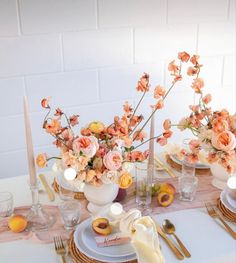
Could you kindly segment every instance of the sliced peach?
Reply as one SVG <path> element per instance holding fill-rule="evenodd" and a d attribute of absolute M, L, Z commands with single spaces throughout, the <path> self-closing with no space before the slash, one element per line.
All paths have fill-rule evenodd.
<path fill-rule="evenodd" d="M 157 197 L 157 200 L 160 205 L 164 207 L 166 207 L 170 205 L 174 200 L 174 195 L 167 192 L 160 192 Z"/>
<path fill-rule="evenodd" d="M 165 192 L 169 193 L 173 195 L 176 193 L 176 189 L 175 188 L 172 184 L 168 183 L 162 183 L 161 182 L 160 187 L 158 190 L 159 194 L 161 192 Z"/>
<path fill-rule="evenodd" d="M 94 231 L 96 233 L 100 235 L 107 235 L 111 234 L 112 230 L 112 228 L 109 223 L 109 220 L 105 218 L 97 218 L 99 219 L 95 219 L 92 223 L 92 228 Z"/>

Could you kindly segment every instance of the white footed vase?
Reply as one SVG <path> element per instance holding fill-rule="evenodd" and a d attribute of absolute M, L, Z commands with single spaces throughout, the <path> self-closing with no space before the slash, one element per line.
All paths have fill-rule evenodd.
<path fill-rule="evenodd" d="M 219 189 L 223 189 L 222 190 L 226 187 L 228 178 L 230 177 L 230 174 L 227 173 L 226 169 L 216 162 L 217 163 L 213 163 L 210 165 L 210 169 L 213 176 L 212 185 Z"/>
<path fill-rule="evenodd" d="M 101 211 L 105 209 L 110 205 L 111 205 L 113 201 L 116 197 L 118 193 L 119 187 L 117 184 L 104 184 L 98 187 L 94 186 L 90 184 L 85 184 L 84 189 L 84 194 L 86 198 L 89 202 L 87 207 L 89 211 L 93 214 L 99 213 L 99 211 Z"/>

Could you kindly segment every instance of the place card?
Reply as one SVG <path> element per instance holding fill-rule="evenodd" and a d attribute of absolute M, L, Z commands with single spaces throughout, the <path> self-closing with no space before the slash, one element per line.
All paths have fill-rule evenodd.
<path fill-rule="evenodd" d="M 95 239 L 96 242 L 98 247 L 107 247 L 112 246 L 125 244 L 130 242 L 130 238 L 125 235 L 121 233 L 116 233 L 103 237 L 105 236 L 96 236 Z"/>

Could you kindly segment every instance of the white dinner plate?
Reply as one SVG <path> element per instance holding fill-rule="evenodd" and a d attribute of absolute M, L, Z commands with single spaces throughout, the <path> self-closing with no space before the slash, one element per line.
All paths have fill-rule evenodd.
<path fill-rule="evenodd" d="M 228 196 L 227 189 L 226 189 L 222 191 L 220 195 L 220 199 L 224 206 L 234 213 L 236 213 L 236 207 L 232 206 L 228 201 L 227 194 Z"/>
<path fill-rule="evenodd" d="M 82 232 L 82 239 L 85 245 L 91 249 L 95 253 L 110 257 L 114 257 L 129 256 L 133 255 L 135 253 L 134 249 L 130 243 L 128 243 L 120 245 L 105 247 L 98 247 L 95 240 L 95 235 L 96 235 L 92 229 L 91 224 L 92 224 L 91 221 L 87 225 Z"/>
<path fill-rule="evenodd" d="M 200 163 L 199 162 L 195 164 L 195 168 L 200 169 L 207 169 L 211 167 L 206 164 Z M 182 165 L 182 161 L 176 156 L 178 155 L 173 154 L 175 155 L 170 155 L 170 157 L 172 160 L 173 161 L 181 165 Z"/>
<path fill-rule="evenodd" d="M 110 257 L 96 253 L 93 251 L 83 242 L 82 237 L 82 233 L 84 229 L 89 225 L 87 224 L 91 224 L 91 219 L 87 219 L 77 226 L 77 227 L 74 233 L 74 241 L 77 248 L 84 254 L 88 257 L 104 262 L 109 263 L 117 263 L 129 261 L 136 259 L 136 254 L 133 254 L 129 256 L 111 257 Z"/>

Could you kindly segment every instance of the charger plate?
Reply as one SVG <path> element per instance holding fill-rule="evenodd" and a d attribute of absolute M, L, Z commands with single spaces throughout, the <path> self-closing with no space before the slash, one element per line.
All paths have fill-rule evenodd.
<path fill-rule="evenodd" d="M 73 192 L 74 196 L 74 199 L 80 200 L 84 200 L 85 198 L 84 193 L 82 192 Z M 59 185 L 55 178 L 54 179 L 54 180 L 52 184 L 52 186 L 53 188 L 56 193 L 59 193 Z M 68 191 L 67 189 L 66 191 Z"/>
<path fill-rule="evenodd" d="M 179 172 L 183 171 L 182 170 L 182 165 L 173 158 L 168 154 L 166 156 L 166 162 L 173 168 Z M 205 167 L 207 168 L 195 168 L 196 174 L 199 175 L 209 175 L 211 174 L 210 169 L 210 168 Z"/>
<path fill-rule="evenodd" d="M 69 251 L 71 257 L 75 263 L 103 263 L 105 262 L 100 261 L 90 258 L 85 255 L 80 251 L 77 248 L 74 241 L 74 232 L 72 232 L 69 239 L 68 243 L 68 247 Z M 137 260 L 133 260 L 131 261 L 127 261 L 122 263 L 137 263 Z"/>
<path fill-rule="evenodd" d="M 236 213 L 234 213 L 230 210 L 224 206 L 224 205 L 220 199 L 219 197 L 217 200 L 217 207 L 226 220 L 230 221 L 231 222 L 236 223 Z"/>

